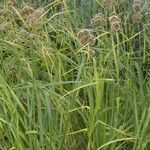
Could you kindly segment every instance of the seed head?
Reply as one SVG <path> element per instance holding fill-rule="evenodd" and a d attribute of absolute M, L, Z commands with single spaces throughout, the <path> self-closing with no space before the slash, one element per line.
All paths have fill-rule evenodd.
<path fill-rule="evenodd" d="M 80 29 L 77 34 L 77 38 L 79 39 L 82 44 L 87 44 L 87 39 L 91 38 L 90 37 L 90 31 L 87 29 Z"/>
<path fill-rule="evenodd" d="M 6 0 L 6 4 L 9 6 L 13 6 L 15 4 L 16 0 Z"/>
<path fill-rule="evenodd" d="M 32 17 L 34 17 L 38 19 L 39 18 L 44 14 L 44 8 L 41 7 L 37 9 L 32 13 Z"/>
<path fill-rule="evenodd" d="M 142 9 L 140 0 L 135 0 L 133 5 L 133 9 L 134 13 L 140 13 Z"/>
<path fill-rule="evenodd" d="M 116 21 L 120 22 L 120 18 L 118 17 L 116 13 L 112 13 L 110 16 L 109 21 L 112 22 Z"/>
<path fill-rule="evenodd" d="M 133 15 L 133 22 L 136 23 L 140 23 L 142 19 L 142 17 L 141 13 L 137 13 Z"/>
<path fill-rule="evenodd" d="M 133 9 L 134 13 L 133 18 L 133 22 L 136 23 L 140 23 L 142 19 L 142 15 L 141 14 L 142 10 L 141 1 L 139 0 L 134 0 Z"/>
<path fill-rule="evenodd" d="M 121 28 L 120 23 L 118 21 L 114 21 L 114 23 L 113 21 L 111 25 L 112 29 L 113 29 L 117 31 L 119 31 Z"/>
<path fill-rule="evenodd" d="M 84 37 L 88 37 L 87 36 L 89 37 L 90 35 L 90 31 L 87 29 L 80 29 L 78 33 L 77 32 L 77 37 L 80 39 Z"/>
<path fill-rule="evenodd" d="M 112 13 L 109 19 L 110 24 L 112 29 L 117 30 L 115 31 L 119 31 L 121 28 L 121 23 L 120 18 L 116 15 L 118 14 Z"/>
<path fill-rule="evenodd" d="M 96 14 L 95 17 L 91 19 L 91 25 L 95 26 L 96 27 L 103 27 L 105 24 L 105 20 L 102 14 L 100 13 L 98 14 Z"/>
<path fill-rule="evenodd" d="M 2 16 L 10 19 L 16 19 L 18 17 L 16 13 L 12 10 L 10 9 L 11 10 L 3 11 L 2 15 L 4 15 Z"/>
<path fill-rule="evenodd" d="M 116 1 L 114 0 L 103 0 L 103 6 L 107 8 L 112 8 L 116 3 Z"/>
<path fill-rule="evenodd" d="M 27 5 L 25 6 L 24 6 L 20 12 L 21 15 L 24 16 L 28 16 L 33 13 L 34 9 L 31 7 Z"/>
<path fill-rule="evenodd" d="M 27 23 L 30 28 L 36 25 L 39 19 L 43 14 L 44 13 L 44 9 L 43 8 L 39 8 L 35 10 L 35 12 L 34 10 L 32 14 L 28 16 L 27 21 Z"/>
<path fill-rule="evenodd" d="M 94 36 L 92 35 L 91 34 L 89 39 L 88 40 L 88 44 L 89 42 L 90 46 L 94 46 L 96 42 L 96 40 Z"/>
<path fill-rule="evenodd" d="M 95 37 L 90 33 L 90 30 L 86 29 L 83 29 L 79 30 L 77 34 L 77 38 L 79 39 L 81 43 L 85 45 L 85 44 L 89 44 L 88 43 L 92 46 L 96 43 Z"/>
<path fill-rule="evenodd" d="M 11 9 L 10 9 L 6 11 L 3 11 L 2 15 L 3 17 L 11 19 L 11 20 L 14 19 L 18 18 L 18 16 L 15 11 L 14 11 Z"/>

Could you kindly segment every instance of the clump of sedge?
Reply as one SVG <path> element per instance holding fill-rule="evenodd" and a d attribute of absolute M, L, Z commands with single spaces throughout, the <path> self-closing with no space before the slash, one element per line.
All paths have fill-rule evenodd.
<path fill-rule="evenodd" d="M 95 15 L 94 18 L 91 19 L 91 25 L 97 27 L 103 27 L 105 24 L 105 20 L 102 14 L 100 13 L 99 13 Z"/>
<path fill-rule="evenodd" d="M 77 34 L 77 38 L 79 39 L 81 43 L 85 45 L 86 44 L 90 44 L 90 46 L 93 46 L 96 42 L 94 35 L 91 34 L 90 30 L 86 29 L 80 29 Z"/>
<path fill-rule="evenodd" d="M 121 23 L 120 18 L 116 15 L 118 14 L 112 13 L 109 19 L 110 24 L 112 29 L 117 31 L 121 30 Z"/>

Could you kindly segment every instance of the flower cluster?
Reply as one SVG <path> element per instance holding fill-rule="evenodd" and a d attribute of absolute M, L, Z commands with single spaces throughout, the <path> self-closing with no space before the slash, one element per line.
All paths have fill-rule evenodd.
<path fill-rule="evenodd" d="M 6 4 L 9 6 L 13 6 L 15 4 L 16 0 L 6 0 Z"/>
<path fill-rule="evenodd" d="M 31 28 L 35 26 L 36 25 L 37 25 L 39 19 L 44 13 L 44 9 L 41 7 L 33 11 L 33 13 L 28 16 L 27 20 L 27 24 L 29 28 Z"/>
<path fill-rule="evenodd" d="M 77 38 L 79 39 L 82 44 L 88 44 L 88 42 L 91 46 L 95 45 L 96 41 L 94 36 L 91 34 L 90 30 L 86 29 L 81 29 L 77 34 Z M 118 17 L 116 13 L 112 13 L 109 18 L 110 25 L 112 29 L 116 31 L 120 31 L 121 29 L 121 21 L 119 17 Z M 96 27 L 103 27 L 105 25 L 106 21 L 101 13 L 97 14 L 96 14 L 94 18 L 91 19 L 91 25 L 95 26 Z"/>
<path fill-rule="evenodd" d="M 112 8 L 116 3 L 116 1 L 114 0 L 103 0 L 103 6 L 106 8 Z"/>
<path fill-rule="evenodd" d="M 94 35 L 91 34 L 90 30 L 86 29 L 80 29 L 77 34 L 77 38 L 79 39 L 81 43 L 85 45 L 86 44 L 90 44 L 92 47 L 96 42 Z"/>
<path fill-rule="evenodd" d="M 134 22 L 137 23 L 141 22 L 142 17 L 141 12 L 142 12 L 142 8 L 140 0 L 134 0 L 133 9 L 134 12 L 133 19 Z"/>
<path fill-rule="evenodd" d="M 12 8 L 13 5 L 15 4 L 16 0 L 6 0 L 6 6 L 8 6 L 8 9 L 5 9 L 1 8 L 0 11 L 0 16 L 7 17 L 5 18 L 13 19 L 17 17 L 16 13 L 15 12 Z"/>
<path fill-rule="evenodd" d="M 91 19 L 91 25 L 97 27 L 103 27 L 105 24 L 105 20 L 102 14 L 101 13 L 97 13 L 99 14 L 96 14 L 94 18 Z"/>
<path fill-rule="evenodd" d="M 34 8 L 30 6 L 27 5 L 25 6 L 21 9 L 19 13 L 20 13 L 22 17 L 26 17 L 33 13 L 34 12 Z"/>
<path fill-rule="evenodd" d="M 117 15 L 116 13 L 112 13 L 109 18 L 109 21 L 112 29 L 118 31 L 121 29 L 121 23 L 120 19 Z"/>
<path fill-rule="evenodd" d="M 35 9 L 33 7 L 26 5 L 22 8 L 23 9 L 18 10 L 18 12 L 25 21 L 29 28 L 35 27 L 35 24 L 36 26 L 38 22 L 41 17 L 44 13 L 45 12 L 43 8 L 42 7 Z M 19 19 L 18 14 L 14 11 L 15 10 L 11 8 L 9 9 L 0 9 L 0 16 L 11 19 L 11 20 L 13 19 L 17 19 L 17 20 Z M 16 0 L 7 0 L 6 3 L 9 7 L 10 6 L 14 5 L 15 1 Z"/>
<path fill-rule="evenodd" d="M 135 0 L 133 5 L 133 9 L 134 13 L 141 13 L 141 11 L 142 9 L 140 0 Z"/>

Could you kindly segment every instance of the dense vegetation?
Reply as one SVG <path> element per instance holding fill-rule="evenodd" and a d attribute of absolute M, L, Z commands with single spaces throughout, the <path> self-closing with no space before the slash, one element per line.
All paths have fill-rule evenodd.
<path fill-rule="evenodd" d="M 0 2 L 0 89 L 0 149 L 5 150 L 102 150 L 150 150 L 150 4 L 149 0 L 84 0 L 21 0 L 6 0 Z"/>

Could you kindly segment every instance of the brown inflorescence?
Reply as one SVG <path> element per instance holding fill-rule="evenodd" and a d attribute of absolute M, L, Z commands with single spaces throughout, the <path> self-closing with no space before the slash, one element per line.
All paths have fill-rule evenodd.
<path fill-rule="evenodd" d="M 30 6 L 27 5 L 25 6 L 20 10 L 20 14 L 24 17 L 26 17 L 33 13 L 34 12 L 34 8 Z"/>
<path fill-rule="evenodd" d="M 80 29 L 77 34 L 77 38 L 79 39 L 81 43 L 85 45 L 86 44 L 90 44 L 92 47 L 96 42 L 94 35 L 91 34 L 90 30 L 86 29 Z"/>
<path fill-rule="evenodd" d="M 134 13 L 140 13 L 142 9 L 140 0 L 135 0 L 133 5 L 133 9 Z"/>
<path fill-rule="evenodd" d="M 142 13 L 142 9 L 141 2 L 140 0 L 134 0 L 133 9 L 134 13 L 133 18 L 134 23 L 140 23 L 142 18 L 142 14 L 140 13 Z"/>
<path fill-rule="evenodd" d="M 7 13 L 6 11 L 8 18 L 13 19 L 17 19 L 18 17 L 18 16 L 15 11 L 11 10 L 10 9 Z"/>
<path fill-rule="evenodd" d="M 15 4 L 16 0 L 6 0 L 6 4 L 9 6 L 13 6 Z"/>
<path fill-rule="evenodd" d="M 14 10 L 10 9 L 6 10 L 0 10 L 0 16 L 5 17 L 9 19 L 16 19 L 18 17 Z"/>
<path fill-rule="evenodd" d="M 104 18 L 102 14 L 100 13 L 96 14 L 91 20 L 91 25 L 97 27 L 103 27 L 105 24 L 106 23 Z"/>
<path fill-rule="evenodd" d="M 112 8 L 116 3 L 116 1 L 114 0 L 103 0 L 103 6 L 107 8 Z"/>
<path fill-rule="evenodd" d="M 120 19 L 117 15 L 116 13 L 112 13 L 110 16 L 109 21 L 112 29 L 116 30 L 117 31 L 121 30 L 121 23 Z"/>
<path fill-rule="evenodd" d="M 27 24 L 29 28 L 30 28 L 34 27 L 37 23 L 39 19 L 44 13 L 44 9 L 40 7 L 40 8 L 37 9 L 33 11 L 33 13 L 28 16 L 27 20 Z"/>

